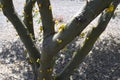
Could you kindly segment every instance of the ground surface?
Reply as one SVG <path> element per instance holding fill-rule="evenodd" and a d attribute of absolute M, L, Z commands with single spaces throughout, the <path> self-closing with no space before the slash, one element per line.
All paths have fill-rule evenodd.
<path fill-rule="evenodd" d="M 107 28 L 100 38 L 96 43 L 93 49 L 89 55 L 88 55 L 84 61 L 80 66 L 80 68 L 76 72 L 73 77 L 74 80 L 120 80 L 120 35 L 120 7 L 119 5 L 117 12 L 118 12 L 118 16 L 114 19 L 111 20 Z M 1 11 L 0 14 L 0 38 L 0 80 L 32 80 L 32 74 L 30 66 L 25 61 L 24 54 L 24 50 L 22 42 L 20 41 L 16 35 L 17 34 L 10 22 L 8 23 L 7 24 L 6 19 L 3 15 Z M 54 17 L 58 17 L 59 16 L 63 18 L 63 20 L 65 23 L 70 20 L 72 16 L 82 9 L 85 4 L 85 2 L 84 1 L 80 1 L 80 2 L 76 0 L 77 1 L 63 0 L 51 0 L 52 5 L 53 7 L 53 11 Z M 63 69 L 64 65 L 69 61 L 71 56 L 70 53 L 75 49 L 76 45 L 79 41 L 81 39 L 77 39 L 77 42 L 75 42 L 71 43 L 68 47 L 69 50 L 65 51 L 66 53 L 64 56 L 62 53 L 56 62 L 57 65 L 55 71 L 58 72 L 62 69 Z M 13 0 L 16 6 L 17 12 L 20 14 L 18 15 L 22 15 L 23 1 L 25 0 Z M 95 26 L 96 24 L 96 19 L 90 24 Z M 38 25 L 35 26 L 36 34 L 38 31 Z"/>

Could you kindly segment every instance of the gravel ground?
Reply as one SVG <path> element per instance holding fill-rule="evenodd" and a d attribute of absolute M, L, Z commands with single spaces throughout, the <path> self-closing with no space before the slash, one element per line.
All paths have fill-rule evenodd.
<path fill-rule="evenodd" d="M 118 6 L 117 14 L 118 12 L 118 14 L 116 18 L 111 20 L 107 28 L 103 34 L 101 35 L 99 39 L 94 46 L 93 50 L 89 53 L 89 55 L 85 58 L 83 62 L 73 75 L 73 77 L 72 75 L 73 80 L 120 80 L 120 36 L 119 38 L 120 32 L 120 24 L 119 26 L 120 20 L 120 6 Z M 31 68 L 28 63 L 27 63 L 25 58 L 25 54 L 24 50 L 25 50 L 24 46 L 16 34 L 17 34 L 10 22 L 6 23 L 6 19 L 3 15 L 1 11 L 0 14 L 0 19 L 3 21 L 0 21 L 0 65 L 0 80 L 33 80 L 32 77 L 33 77 L 32 74 Z M 58 17 L 59 16 L 63 18 L 63 21 L 66 23 L 77 11 L 82 9 L 85 4 L 85 2 L 83 1 L 77 1 L 64 0 L 60 1 L 56 0 L 51 0 L 52 5 L 53 7 L 53 11 L 54 17 Z M 54 71 L 56 72 L 60 72 L 64 67 L 66 63 L 70 60 L 72 56 L 72 52 L 74 52 L 76 47 L 77 47 L 79 42 L 80 42 L 81 38 L 76 38 L 71 44 L 67 46 L 67 49 L 63 52 L 66 54 L 60 54 L 57 59 Z M 22 9 L 23 5 L 22 5 L 24 0 L 14 0 L 15 6 L 16 4 L 17 12 L 20 14 L 18 15 L 22 15 Z M 97 19 L 93 21 L 90 26 L 95 26 L 96 22 Z M 38 25 L 35 25 L 35 28 L 37 34 L 38 32 Z"/>

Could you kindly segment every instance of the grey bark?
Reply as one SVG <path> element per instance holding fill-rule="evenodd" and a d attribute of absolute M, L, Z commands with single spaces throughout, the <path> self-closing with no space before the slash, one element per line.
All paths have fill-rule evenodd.
<path fill-rule="evenodd" d="M 43 28 L 43 36 L 44 36 L 42 45 L 41 56 L 39 51 L 36 47 L 34 43 L 34 42 L 30 36 L 30 31 L 34 36 L 34 30 L 31 31 L 27 29 L 28 26 L 32 26 L 30 27 L 33 28 L 33 24 L 28 24 L 28 20 L 29 18 L 25 18 L 24 20 L 25 24 L 21 21 L 14 9 L 14 7 L 12 1 L 13 0 L 0 0 L 3 6 L 3 12 L 6 17 L 11 21 L 18 33 L 25 46 L 29 52 L 30 57 L 36 66 L 40 64 L 40 68 L 38 69 L 36 69 L 39 74 L 35 79 L 36 80 L 51 80 L 55 79 L 52 75 L 52 73 L 54 62 L 55 61 L 54 58 L 59 51 L 63 48 L 85 29 L 88 24 L 100 14 L 103 10 L 109 6 L 109 5 L 113 0 L 93 0 L 87 3 L 87 4 L 82 11 L 82 12 L 77 15 L 66 24 L 62 31 L 55 33 L 54 28 L 54 23 L 53 18 L 50 1 L 48 0 L 37 0 L 41 16 Z M 102 32 L 106 26 L 109 21 L 111 17 L 111 16 L 109 17 L 110 14 L 107 13 L 102 15 L 99 23 L 96 29 L 95 27 L 88 36 L 89 38 L 90 39 L 86 39 L 84 44 L 82 48 L 78 50 L 77 49 L 77 53 L 73 59 L 61 73 L 61 74 L 56 77 L 56 79 L 57 80 L 61 80 L 59 79 L 66 80 L 67 80 L 69 76 L 73 73 L 73 69 L 77 68 L 83 58 L 88 54 L 97 38 Z M 26 12 L 25 16 L 28 14 L 31 16 L 31 11 L 32 7 L 27 7 L 28 6 L 26 4 L 25 11 Z M 106 21 L 104 22 L 102 18 L 102 16 L 106 16 L 104 15 L 108 16 Z M 95 35 L 93 34 L 98 30 L 102 31 L 101 32 Z M 74 64 L 72 63 L 78 59 L 79 61 L 77 62 L 78 64 Z M 37 59 L 40 59 L 40 63 L 36 63 Z M 26 11 L 27 8 L 30 9 L 29 12 Z M 104 28 L 98 27 L 102 25 L 103 25 Z M 30 17 L 30 21 L 32 21 L 32 18 Z M 72 70 L 69 72 L 70 68 Z M 58 40 L 61 40 L 59 43 Z M 74 65 L 72 68 L 71 65 Z M 116 1 L 118 1 L 119 0 L 114 0 Z M 86 51 L 84 50 L 89 49 Z M 86 45 L 89 44 L 88 46 Z M 78 57 L 81 56 L 80 58 Z M 92 40 L 93 38 L 93 42 Z M 101 23 L 102 22 L 104 23 Z M 69 69 L 66 69 L 67 68 Z"/>
<path fill-rule="evenodd" d="M 38 49 L 36 47 L 33 40 L 31 39 L 33 39 L 30 34 L 31 30 L 30 32 L 29 29 L 26 27 L 32 27 L 32 28 L 34 27 L 30 24 L 27 24 L 27 19 L 24 20 L 26 20 L 25 24 L 22 22 L 16 12 L 15 12 L 12 0 L 6 0 L 8 1 L 4 0 L 1 0 L 1 2 L 3 6 L 3 12 L 6 17 L 11 21 L 14 26 L 14 27 L 18 33 L 18 34 L 20 37 L 25 46 L 28 51 L 29 55 L 29 59 L 32 61 L 31 65 L 32 63 L 33 73 L 34 71 L 35 80 L 36 80 L 37 72 L 38 69 L 37 68 L 39 67 L 40 63 L 36 62 L 38 58 L 39 60 L 40 58 L 40 53 Z"/>
<path fill-rule="evenodd" d="M 35 40 L 35 37 L 33 23 L 33 18 L 32 13 L 33 5 L 35 4 L 36 0 L 26 0 L 26 2 L 24 8 L 24 22 L 28 30 L 31 35 L 32 39 Z"/>
<path fill-rule="evenodd" d="M 67 65 L 61 73 L 57 76 L 56 80 L 69 80 L 70 75 L 72 75 L 72 74 L 76 68 L 78 68 L 80 64 L 81 64 L 83 60 L 90 51 L 92 48 L 94 44 L 98 38 L 106 28 L 110 20 L 113 15 L 116 8 L 119 3 L 118 1 L 114 1 L 113 3 L 114 7 L 114 10 L 111 12 L 107 12 L 103 11 L 103 13 L 102 13 L 100 18 L 99 19 L 98 25 L 90 31 L 85 40 L 82 47 L 77 50 L 75 56 L 73 58 Z"/>

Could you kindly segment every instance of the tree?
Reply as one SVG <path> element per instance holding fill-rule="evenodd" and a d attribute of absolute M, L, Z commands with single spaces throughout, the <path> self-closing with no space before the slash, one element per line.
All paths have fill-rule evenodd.
<path fill-rule="evenodd" d="M 50 0 L 26 0 L 26 4 L 24 7 L 24 20 L 22 21 L 17 14 L 14 8 L 14 6 L 12 0 L 0 0 L 0 5 L 4 14 L 10 21 L 13 25 L 25 46 L 29 53 L 29 56 L 33 70 L 34 74 L 34 80 L 69 80 L 70 75 L 74 72 L 74 69 L 76 69 L 88 53 L 89 53 L 98 37 L 100 36 L 107 26 L 111 18 L 112 17 L 117 6 L 120 2 L 119 0 L 92 0 L 88 2 L 87 3 L 82 11 L 82 12 L 75 16 L 74 17 L 74 18 L 65 25 L 60 26 L 60 28 L 59 32 L 55 32 L 54 27 L 55 22 L 53 19 L 52 10 L 50 2 Z M 68 44 L 76 37 L 81 34 L 81 33 L 91 21 L 97 17 L 101 12 L 101 15 L 97 26 L 92 28 L 92 29 L 87 35 L 85 40 L 80 48 L 76 50 L 75 54 L 72 59 L 66 66 L 60 74 L 56 74 L 55 76 L 52 76 L 53 67 L 55 62 L 55 60 L 54 58 L 58 52 L 62 49 Z M 43 38 L 42 47 L 41 51 L 37 49 L 36 45 L 35 44 L 35 36 L 33 27 L 33 17 L 32 13 L 33 5 L 36 3 L 36 1 L 39 8 L 39 11 L 41 16 L 43 31 Z"/>

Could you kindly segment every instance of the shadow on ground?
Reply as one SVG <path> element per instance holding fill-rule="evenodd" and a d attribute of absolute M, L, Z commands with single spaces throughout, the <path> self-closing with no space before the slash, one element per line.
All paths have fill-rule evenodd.
<path fill-rule="evenodd" d="M 120 80 L 120 38 L 115 38 L 112 36 L 108 36 L 110 37 L 105 38 L 102 40 L 99 39 L 95 44 L 94 47 L 87 57 L 82 61 L 84 62 L 80 64 L 80 66 L 73 75 L 72 78 L 74 80 Z M 7 42 L 9 41 L 2 41 L 0 45 L 0 69 L 4 69 L 2 70 L 0 70 L 0 79 L 5 80 L 31 80 L 33 79 L 32 72 L 30 65 L 26 62 L 25 56 L 26 56 L 25 52 L 25 48 L 19 38 L 18 40 Z M 54 72 L 55 74 L 56 72 L 58 73 L 61 71 L 68 62 L 69 61 L 71 60 L 72 54 L 75 50 L 75 49 L 77 46 L 78 48 L 77 43 L 81 39 L 77 38 L 63 50 L 60 51 L 60 53 L 57 58 L 55 67 Z M 6 69 L 7 71 L 3 70 Z"/>
<path fill-rule="evenodd" d="M 0 65 L 2 65 L 1 68 L 2 69 L 4 70 L 0 70 L 0 80 L 33 80 L 32 75 L 31 67 L 30 66 L 26 61 L 25 55 L 26 57 L 25 49 L 21 41 L 20 40 L 19 38 L 18 40 L 7 42 L 9 41 L 2 41 L 2 44 L 0 44 L 1 47 L 0 52 Z"/>

